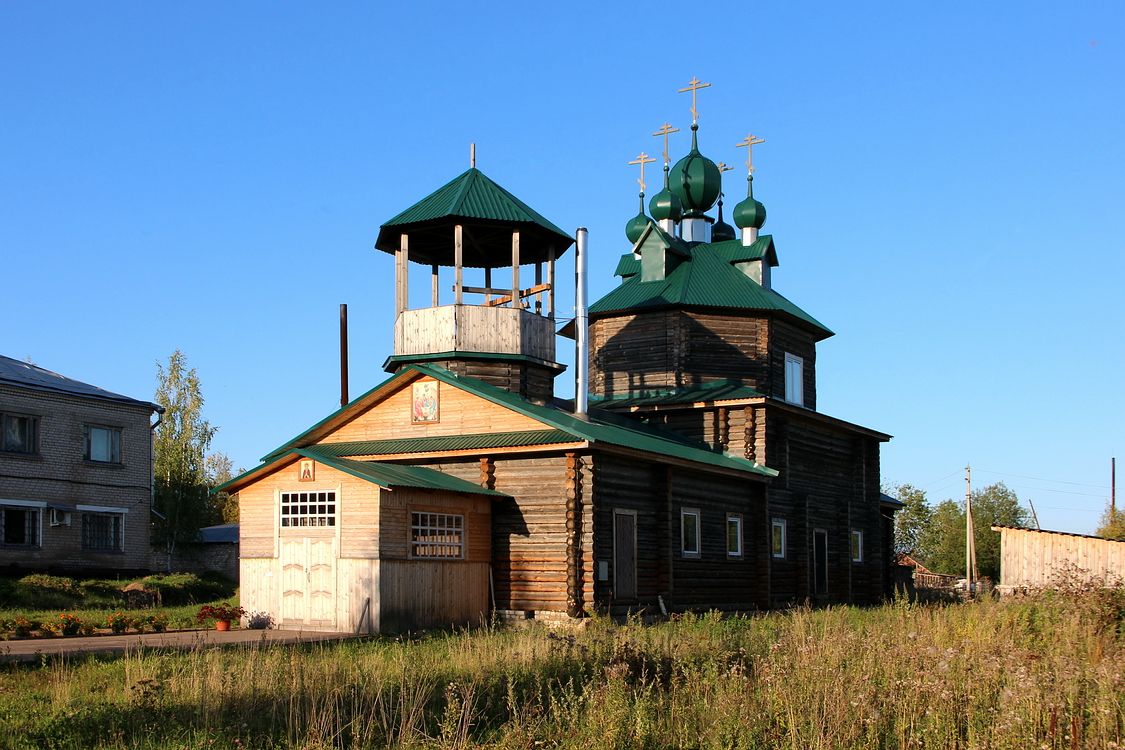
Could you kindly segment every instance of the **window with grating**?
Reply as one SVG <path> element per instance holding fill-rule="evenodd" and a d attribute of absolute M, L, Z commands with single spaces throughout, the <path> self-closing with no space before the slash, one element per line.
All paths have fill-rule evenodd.
<path fill-rule="evenodd" d="M 82 517 L 82 532 L 83 548 L 88 550 L 103 551 L 123 551 L 123 538 L 124 516 L 119 513 L 84 513 Z"/>
<path fill-rule="evenodd" d="M 464 517 L 460 515 L 424 512 L 411 512 L 411 556 L 416 558 L 439 559 L 462 559 L 464 550 Z"/>
<path fill-rule="evenodd" d="M 281 527 L 334 527 L 336 523 L 336 493 L 332 491 L 313 491 L 309 492 L 281 492 Z"/>

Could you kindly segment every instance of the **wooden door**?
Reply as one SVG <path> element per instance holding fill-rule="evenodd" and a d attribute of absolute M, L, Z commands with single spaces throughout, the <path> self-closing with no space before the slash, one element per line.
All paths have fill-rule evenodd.
<path fill-rule="evenodd" d="M 816 529 L 814 533 L 813 555 L 814 569 L 814 593 L 819 595 L 828 594 L 828 535 L 826 530 Z"/>
<path fill-rule="evenodd" d="M 637 598 L 636 529 L 636 513 L 615 510 L 614 515 L 614 598 L 620 600 L 631 600 Z"/>
<path fill-rule="evenodd" d="M 336 623 L 336 588 L 335 537 L 313 538 L 282 538 L 280 560 L 282 580 L 281 625 L 305 625 L 323 628 L 334 627 Z"/>

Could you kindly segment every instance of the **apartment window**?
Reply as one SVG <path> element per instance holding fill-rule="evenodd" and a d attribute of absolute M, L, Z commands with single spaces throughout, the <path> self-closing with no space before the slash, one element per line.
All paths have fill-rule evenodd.
<path fill-rule="evenodd" d="M 700 511 L 696 509 L 681 509 L 681 545 L 682 555 L 686 557 L 700 557 Z"/>
<path fill-rule="evenodd" d="M 32 416 L 12 414 L 0 414 L 0 450 L 5 452 L 25 454 L 34 454 L 38 453 L 37 436 L 38 419 Z"/>
<path fill-rule="evenodd" d="M 122 432 L 120 428 L 103 426 L 87 425 L 85 429 L 85 445 L 84 458 L 91 461 L 107 463 L 121 463 L 121 444 Z"/>
<path fill-rule="evenodd" d="M 851 530 L 851 560 L 858 563 L 863 561 L 863 532 L 860 530 Z"/>
<path fill-rule="evenodd" d="M 40 547 L 41 508 L 23 505 L 13 505 L 5 504 L 0 506 L 0 536 L 3 546 L 16 547 Z"/>
<path fill-rule="evenodd" d="M 797 355 L 785 353 L 785 401 L 804 406 L 803 389 L 803 359 Z"/>
<path fill-rule="evenodd" d="M 336 523 L 336 493 L 332 491 L 310 491 L 308 492 L 282 492 L 280 496 L 280 526 L 285 527 L 334 527 Z"/>
<path fill-rule="evenodd" d="M 124 513 L 84 512 L 82 516 L 82 539 L 83 549 L 97 551 L 121 552 L 124 548 Z"/>
<path fill-rule="evenodd" d="M 743 547 L 742 516 L 738 514 L 728 514 L 726 522 L 726 535 L 727 553 L 728 557 L 741 557 L 743 553 Z"/>
<path fill-rule="evenodd" d="M 438 559 L 462 559 L 464 552 L 464 515 L 424 512 L 411 512 L 411 556 L 415 558 Z"/>
<path fill-rule="evenodd" d="M 771 542 L 772 556 L 775 558 L 785 558 L 787 545 L 786 532 L 786 520 L 774 518 L 771 523 Z"/>

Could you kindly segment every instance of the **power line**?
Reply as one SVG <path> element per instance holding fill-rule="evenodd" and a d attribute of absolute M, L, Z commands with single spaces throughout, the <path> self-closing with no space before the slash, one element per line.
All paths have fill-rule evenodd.
<path fill-rule="evenodd" d="M 1003 476 L 1007 476 L 1030 480 L 1060 484 L 1064 484 L 1108 490 L 1108 485 L 1095 484 L 1043 478 L 985 469 L 978 469 L 977 472 L 982 472 L 995 474 Z"/>

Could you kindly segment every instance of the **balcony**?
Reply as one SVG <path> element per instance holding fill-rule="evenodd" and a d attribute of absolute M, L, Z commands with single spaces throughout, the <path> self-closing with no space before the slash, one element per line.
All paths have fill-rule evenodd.
<path fill-rule="evenodd" d="M 516 307 L 463 305 L 441 306 L 404 310 L 398 315 L 395 326 L 394 352 L 396 356 L 435 354 L 447 352 L 474 352 L 521 355 L 549 362 L 555 362 L 555 328 L 553 319 Z"/>

